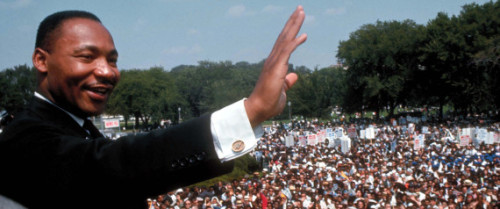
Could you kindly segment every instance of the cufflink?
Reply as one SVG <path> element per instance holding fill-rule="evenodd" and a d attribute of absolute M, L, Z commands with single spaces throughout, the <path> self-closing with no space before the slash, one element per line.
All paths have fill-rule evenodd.
<path fill-rule="evenodd" d="M 232 151 L 235 152 L 240 152 L 245 148 L 245 144 L 243 140 L 237 140 L 233 142 L 232 145 Z"/>

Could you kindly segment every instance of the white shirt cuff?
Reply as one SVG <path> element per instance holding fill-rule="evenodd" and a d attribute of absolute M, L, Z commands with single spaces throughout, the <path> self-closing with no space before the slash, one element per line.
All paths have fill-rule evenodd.
<path fill-rule="evenodd" d="M 254 130 L 252 128 L 244 106 L 244 99 L 241 100 L 223 108 L 215 112 L 211 115 L 211 130 L 214 142 L 215 149 L 218 156 L 222 163 L 223 162 L 228 161 L 244 155 L 254 149 L 257 145 L 257 141 L 263 134 L 263 130 L 260 124 Z M 235 152 L 232 147 L 233 143 L 239 140 L 243 141 L 244 146 L 243 150 Z"/>

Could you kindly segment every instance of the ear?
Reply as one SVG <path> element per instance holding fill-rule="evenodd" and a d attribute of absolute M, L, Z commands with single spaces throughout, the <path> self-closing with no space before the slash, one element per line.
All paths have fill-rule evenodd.
<path fill-rule="evenodd" d="M 34 66 L 37 70 L 38 72 L 43 73 L 47 73 L 47 58 L 49 55 L 50 54 L 46 51 L 40 48 L 36 48 L 32 56 L 32 61 Z"/>

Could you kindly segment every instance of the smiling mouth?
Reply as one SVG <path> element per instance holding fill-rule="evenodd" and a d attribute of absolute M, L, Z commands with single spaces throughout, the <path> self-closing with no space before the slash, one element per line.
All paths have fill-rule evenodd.
<path fill-rule="evenodd" d="M 103 97 L 107 95 L 112 91 L 113 87 L 112 85 L 103 85 L 97 84 L 99 85 L 93 85 L 85 87 L 85 90 L 89 91 L 99 96 L 101 96 Z"/>
<path fill-rule="evenodd" d="M 89 88 L 88 90 L 93 92 L 99 94 L 103 95 L 108 93 L 110 90 L 106 88 Z"/>

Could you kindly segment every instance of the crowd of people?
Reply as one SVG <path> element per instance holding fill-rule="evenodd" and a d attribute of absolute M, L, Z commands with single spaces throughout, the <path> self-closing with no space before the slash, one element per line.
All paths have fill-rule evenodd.
<path fill-rule="evenodd" d="M 276 124 L 266 130 L 252 156 L 256 158 L 260 171 L 229 182 L 219 182 L 209 187 L 197 186 L 182 188 L 149 200 L 150 208 L 196 208 L 203 209 L 242 208 L 410 208 L 499 208 L 500 170 L 500 143 L 471 143 L 460 146 L 459 142 L 449 138 L 450 132 L 455 138 L 463 127 L 485 128 L 494 133 L 499 134 L 500 123 L 473 118 L 459 118 L 440 123 L 431 120 L 423 121 L 414 121 L 414 131 L 418 133 L 422 127 L 426 126 L 425 143 L 420 149 L 415 149 L 412 130 L 407 129 L 408 121 L 373 121 L 361 120 L 351 123 L 340 122 L 296 121 L 292 124 Z M 300 144 L 297 136 L 306 132 L 313 133 L 319 130 L 352 127 L 356 128 L 357 135 L 352 137 L 349 152 L 343 152 L 335 139 L 326 140 L 313 146 Z M 375 129 L 376 136 L 371 141 L 359 138 L 359 131 L 369 126 Z M 286 146 L 285 137 L 291 135 L 295 136 L 293 146 Z"/>

